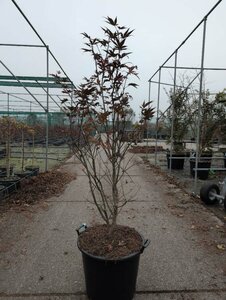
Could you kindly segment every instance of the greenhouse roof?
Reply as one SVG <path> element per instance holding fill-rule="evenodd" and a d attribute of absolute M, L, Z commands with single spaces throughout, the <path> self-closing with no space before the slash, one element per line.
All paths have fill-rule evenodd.
<path fill-rule="evenodd" d="M 8 86 L 13 87 L 11 86 L 18 87 L 29 87 L 40 88 L 38 87 L 45 88 L 58 88 L 62 89 L 63 86 L 62 83 L 58 83 L 54 77 L 47 77 L 27 76 L 14 76 L 0 75 L 0 86 Z M 73 84 L 68 78 L 64 77 L 60 79 L 63 83 L 63 84 L 71 86 Z"/>

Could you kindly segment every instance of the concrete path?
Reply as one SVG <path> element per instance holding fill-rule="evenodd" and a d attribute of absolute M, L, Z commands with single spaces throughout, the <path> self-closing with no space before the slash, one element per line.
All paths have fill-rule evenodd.
<path fill-rule="evenodd" d="M 137 163 L 131 170 L 131 176 L 126 179 L 129 191 L 133 186 L 137 192 L 129 204 L 124 209 L 120 217 L 119 223 L 129 225 L 136 228 L 145 237 L 152 241 L 141 257 L 135 300 L 152 299 L 164 300 L 169 299 L 226 300 L 226 250 L 223 250 L 226 245 L 226 222 L 219 219 L 198 201 L 191 198 L 187 195 L 172 182 L 166 180 L 160 172 L 149 168 L 136 155 L 135 159 Z M 63 194 L 58 197 L 53 197 L 20 213 L 11 210 L 2 216 L 0 227 L 1 246 L 0 300 L 24 299 L 29 300 L 82 300 L 86 300 L 81 255 L 76 246 L 76 227 L 83 222 L 90 225 L 100 221 L 92 205 L 88 201 L 89 197 L 87 179 L 83 174 L 80 164 L 69 160 L 61 169 L 77 173 L 77 179 L 70 183 Z"/>

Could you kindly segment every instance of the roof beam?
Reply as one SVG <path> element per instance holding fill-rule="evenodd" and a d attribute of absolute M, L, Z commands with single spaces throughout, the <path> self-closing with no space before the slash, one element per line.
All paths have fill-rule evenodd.
<path fill-rule="evenodd" d="M 27 82 L 19 81 L 21 82 L 15 81 L 1 81 L 0 79 L 0 86 L 6 86 L 23 87 L 29 87 L 40 88 L 40 84 L 37 82 Z M 41 86 L 45 88 L 59 88 L 63 89 L 62 84 L 52 83 L 42 83 Z"/>
<path fill-rule="evenodd" d="M 20 80 L 37 81 L 46 81 L 47 83 L 47 80 L 52 82 L 56 82 L 56 78 L 52 77 L 34 76 L 15 76 Z M 0 75 L 0 80 L 15 80 L 15 78 L 14 76 L 4 75 Z M 68 78 L 64 77 L 63 77 L 59 79 L 61 80 L 60 81 L 66 84 L 72 84 Z"/>

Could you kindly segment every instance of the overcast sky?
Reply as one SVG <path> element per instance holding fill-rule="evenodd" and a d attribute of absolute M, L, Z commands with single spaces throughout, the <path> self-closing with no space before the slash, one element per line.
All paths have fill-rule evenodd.
<path fill-rule="evenodd" d="M 148 80 L 157 69 L 179 45 L 201 20 L 204 16 L 218 1 L 216 0 L 104 0 L 17 0 L 16 1 L 56 57 L 68 75 L 75 84 L 79 84 L 84 76 L 90 76 L 93 70 L 93 65 L 89 56 L 80 50 L 83 46 L 82 31 L 94 36 L 103 36 L 100 27 L 104 25 L 104 16 L 117 17 L 120 24 L 135 29 L 133 36 L 129 42 L 129 48 L 133 53 L 129 59 L 138 66 L 140 79 L 137 91 L 132 91 L 134 98 L 133 108 L 137 111 L 140 103 L 148 97 Z M 205 66 L 226 68 L 226 1 L 223 0 L 212 14 L 208 17 L 207 28 Z M 11 0 L 0 0 L 0 10 L 1 14 L 0 23 L 0 43 L 42 44 L 20 14 Z M 26 75 L 45 76 L 46 69 L 45 53 L 44 49 L 5 47 L 0 46 L 0 58 L 15 75 Z M 201 26 L 188 42 L 181 49 L 178 55 L 178 64 L 182 66 L 200 67 L 200 61 L 203 27 Z M 226 71 L 212 72 L 205 74 L 206 86 L 215 92 L 226 87 Z M 172 74 L 167 70 L 163 71 L 163 80 L 169 81 Z M 165 95 L 161 91 L 161 107 L 165 108 L 167 104 Z M 51 61 L 50 72 L 55 73 L 59 68 Z M 156 101 L 156 86 L 153 85 L 151 98 Z M 9 75 L 7 71 L 0 67 L 1 74 Z M 195 71 L 185 74 L 194 77 Z M 171 60 L 168 65 L 173 66 L 175 61 Z M 0 87 L 0 91 L 8 89 Z"/>

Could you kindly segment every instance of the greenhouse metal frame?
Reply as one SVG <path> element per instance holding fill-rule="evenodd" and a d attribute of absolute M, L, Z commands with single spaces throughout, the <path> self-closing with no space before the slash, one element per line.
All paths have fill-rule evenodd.
<path fill-rule="evenodd" d="M 49 137 L 49 117 L 51 110 L 50 104 L 54 103 L 55 107 L 60 108 L 57 112 L 61 111 L 64 113 L 62 109 L 61 104 L 62 97 L 66 97 L 62 93 L 56 94 L 51 94 L 49 89 L 63 89 L 61 84 L 56 82 L 55 78 L 50 76 L 49 63 L 50 56 L 55 62 L 60 69 L 64 76 L 61 78 L 67 86 L 73 88 L 75 87 L 72 81 L 71 81 L 61 65 L 52 52 L 49 47 L 44 41 L 26 16 L 18 5 L 15 0 L 11 0 L 12 2 L 41 42 L 41 44 L 26 44 L 0 43 L 0 47 L 18 47 L 41 48 L 46 51 L 46 72 L 45 76 L 18 76 L 11 70 L 8 67 L 1 59 L 0 63 L 9 75 L 0 75 L 0 87 L 22 87 L 27 93 L 15 93 L 0 91 L 1 95 L 7 95 L 7 106 L 5 110 L 1 109 L 0 114 L 3 115 L 22 114 L 27 112 L 23 111 L 19 111 L 15 112 L 10 111 L 10 98 L 16 99 L 19 101 L 29 102 L 31 113 L 31 104 L 36 105 L 41 108 L 44 112 L 35 112 L 41 114 L 45 114 L 46 121 L 45 146 L 45 171 L 49 170 L 48 169 L 48 159 Z M 36 88 L 41 89 L 44 93 L 32 93 L 29 88 Z M 45 104 L 38 99 L 38 96 L 46 96 Z M 29 95 L 31 100 L 28 100 L 24 98 L 25 95 Z M 71 102 L 73 100 L 71 94 Z M 26 108 L 30 108 L 26 104 Z"/>
<path fill-rule="evenodd" d="M 185 39 L 175 50 L 164 62 L 149 79 L 149 96 L 148 94 L 149 101 L 151 100 L 152 84 L 157 84 L 157 111 L 156 126 L 155 159 L 155 164 L 157 164 L 157 156 L 158 134 L 158 128 L 160 117 L 159 115 L 160 111 L 160 89 L 161 85 L 165 85 L 172 86 L 173 94 L 175 94 L 177 86 L 185 90 L 189 89 L 190 86 L 198 77 L 200 82 L 199 85 L 198 118 L 196 144 L 195 174 L 193 192 L 195 195 L 197 192 L 197 181 L 198 159 L 199 154 L 198 152 L 200 140 L 200 120 L 201 108 L 203 85 L 203 77 L 205 71 L 226 71 L 226 68 L 207 68 L 204 63 L 205 59 L 206 35 L 207 30 L 206 26 L 209 15 L 215 10 L 222 1 L 223 0 L 219 0 L 212 8 L 197 25 L 190 33 Z M 199 67 L 185 66 L 178 66 L 177 58 L 181 47 L 186 44 L 189 39 L 196 31 L 203 24 L 202 38 L 201 59 Z M 194 70 L 198 73 L 189 83 L 186 87 L 182 87 L 177 84 L 177 70 Z M 172 122 L 170 138 L 170 164 L 169 169 L 171 173 L 172 159 L 172 148 L 174 133 L 174 103 L 172 103 Z M 168 82 L 162 82 L 161 74 L 163 69 L 173 69 L 173 84 Z M 174 60 L 174 66 L 166 65 L 172 57 Z M 157 75 L 159 79 L 154 80 Z"/>

